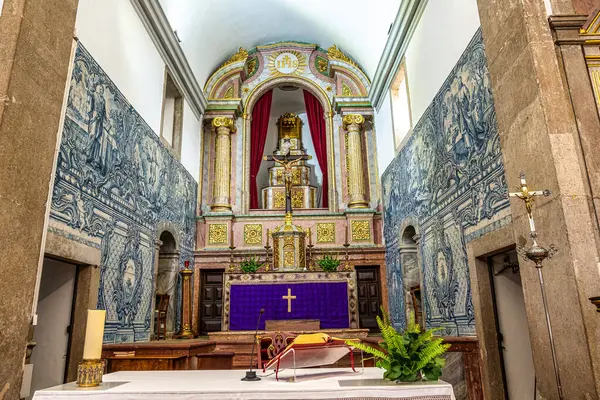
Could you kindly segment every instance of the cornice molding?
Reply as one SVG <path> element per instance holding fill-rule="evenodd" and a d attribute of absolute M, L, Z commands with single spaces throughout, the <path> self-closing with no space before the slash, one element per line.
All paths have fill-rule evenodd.
<path fill-rule="evenodd" d="M 427 0 L 403 0 L 397 14 L 377 68 L 372 82 L 369 94 L 370 100 L 373 106 L 378 110 L 381 106 L 386 95 L 391 86 L 392 82 L 398 71 L 403 57 L 414 32 L 427 3 Z"/>
<path fill-rule="evenodd" d="M 197 80 L 194 75 L 174 32 L 158 0 L 130 0 L 134 8 L 167 67 L 175 83 L 181 91 L 196 116 L 200 121 L 208 103 Z"/>

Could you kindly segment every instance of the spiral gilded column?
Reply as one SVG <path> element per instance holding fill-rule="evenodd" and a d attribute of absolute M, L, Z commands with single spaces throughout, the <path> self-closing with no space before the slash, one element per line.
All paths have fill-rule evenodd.
<path fill-rule="evenodd" d="M 365 192 L 365 183 L 363 163 L 363 154 L 361 132 L 365 120 L 363 116 L 359 114 L 348 114 L 343 117 L 343 126 L 346 131 L 347 146 L 346 150 L 347 154 L 347 161 L 348 191 L 349 197 L 348 208 L 364 208 L 368 207 Z"/>
<path fill-rule="evenodd" d="M 213 203 L 211 206 L 211 211 L 216 212 L 225 212 L 231 210 L 230 197 L 231 173 L 231 134 L 235 132 L 234 119 L 226 117 L 217 117 L 213 119 L 212 124 L 216 131 L 215 148 L 214 180 L 213 183 Z"/>

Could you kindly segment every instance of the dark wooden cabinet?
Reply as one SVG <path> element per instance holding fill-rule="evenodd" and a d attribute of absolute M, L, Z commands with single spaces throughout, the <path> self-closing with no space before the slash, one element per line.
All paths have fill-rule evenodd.
<path fill-rule="evenodd" d="M 223 270 L 202 270 L 201 274 L 201 285 L 200 308 L 200 333 L 203 334 L 221 330 L 223 298 Z"/>
<path fill-rule="evenodd" d="M 381 285 L 379 275 L 379 266 L 363 266 L 356 267 L 359 311 L 360 327 L 375 332 L 379 330 L 377 325 L 376 318 L 381 312 Z"/>

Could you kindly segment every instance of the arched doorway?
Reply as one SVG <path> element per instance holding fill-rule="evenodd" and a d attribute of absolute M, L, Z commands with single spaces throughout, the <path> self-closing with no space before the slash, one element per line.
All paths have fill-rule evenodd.
<path fill-rule="evenodd" d="M 424 327 L 424 316 L 421 298 L 421 288 L 422 284 L 421 271 L 418 254 L 418 241 L 419 237 L 416 232 L 414 226 L 410 225 L 403 230 L 401 237 L 400 252 L 400 260 L 402 271 L 403 292 L 405 308 L 405 314 L 408 319 L 410 313 L 415 313 L 415 319 L 420 325 Z"/>
<path fill-rule="evenodd" d="M 178 304 L 177 299 L 177 284 L 179 276 L 179 263 L 180 253 L 175 238 L 171 232 L 167 231 L 163 231 L 160 236 L 161 245 L 159 249 L 158 269 L 157 273 L 156 296 L 165 295 L 169 295 L 169 301 L 166 318 L 166 331 L 168 337 L 174 335 L 176 312 Z"/>

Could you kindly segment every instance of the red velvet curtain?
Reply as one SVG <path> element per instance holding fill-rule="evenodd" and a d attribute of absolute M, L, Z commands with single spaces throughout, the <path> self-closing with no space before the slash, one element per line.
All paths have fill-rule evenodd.
<path fill-rule="evenodd" d="M 303 90 L 306 110 L 308 119 L 311 136 L 315 150 L 317 159 L 323 176 L 322 191 L 322 207 L 327 208 L 328 206 L 328 177 L 327 154 L 326 128 L 323 108 L 320 102 L 313 94 L 306 90 Z"/>
<path fill-rule="evenodd" d="M 250 165 L 250 208 L 255 209 L 259 208 L 258 199 L 258 190 L 256 181 L 256 177 L 260 169 L 261 164 L 263 160 L 263 154 L 267 136 L 272 100 L 272 90 L 268 90 L 256 103 L 252 112 L 251 128 Z"/>

